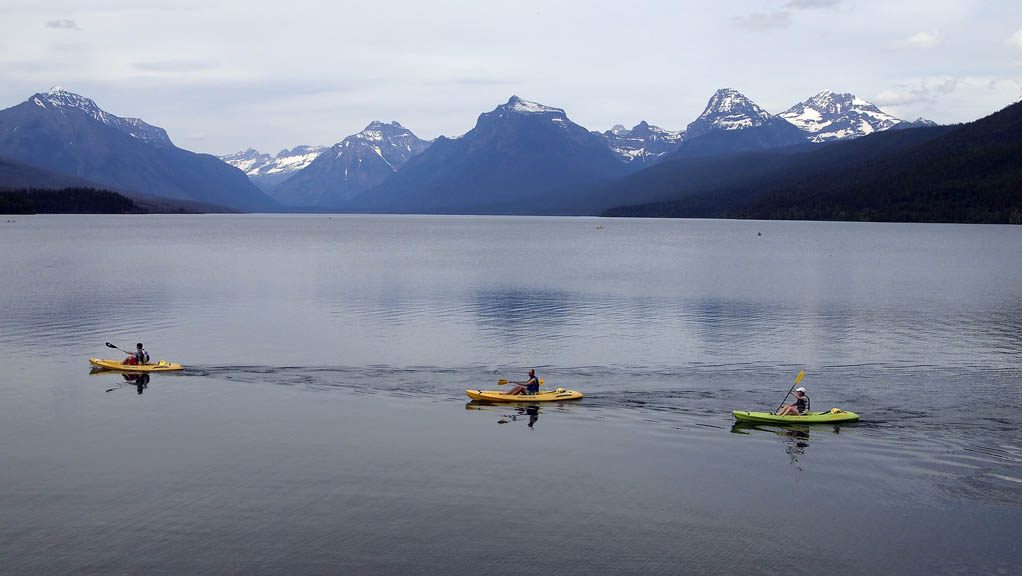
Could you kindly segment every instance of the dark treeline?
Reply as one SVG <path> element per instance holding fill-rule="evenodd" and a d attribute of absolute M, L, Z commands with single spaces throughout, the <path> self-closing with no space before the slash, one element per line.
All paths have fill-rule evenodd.
<path fill-rule="evenodd" d="M 60 189 L 36 189 L 0 190 L 0 214 L 135 214 L 148 213 L 147 209 L 134 201 L 118 193 L 100 189 L 75 187 Z"/>

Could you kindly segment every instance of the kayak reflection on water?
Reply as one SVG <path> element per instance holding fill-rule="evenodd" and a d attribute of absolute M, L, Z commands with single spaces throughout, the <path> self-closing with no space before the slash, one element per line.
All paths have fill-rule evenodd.
<path fill-rule="evenodd" d="M 117 372 L 123 378 L 122 382 L 106 390 L 107 393 L 120 388 L 127 384 L 131 384 L 135 386 L 138 394 L 142 394 L 148 387 L 151 377 L 149 373 L 123 373 Z M 113 372 L 105 369 L 94 369 L 89 373 L 96 374 L 109 372 Z"/>
<path fill-rule="evenodd" d="M 735 434 L 750 435 L 752 431 L 769 432 L 783 438 L 786 453 L 790 458 L 791 464 L 802 470 L 799 464 L 799 457 L 804 455 L 809 445 L 810 425 L 796 425 L 774 426 L 763 424 L 737 421 L 732 425 L 731 432 Z"/>
<path fill-rule="evenodd" d="M 126 382 L 134 383 L 137 388 L 137 392 L 140 396 L 147 387 L 150 381 L 150 375 L 147 373 L 143 373 L 139 374 L 121 374 Z"/>
<path fill-rule="evenodd" d="M 751 435 L 752 431 L 769 432 L 783 439 L 786 454 L 790 457 L 791 463 L 801 471 L 802 469 L 799 463 L 799 457 L 804 455 L 809 445 L 810 429 L 818 434 L 828 430 L 834 434 L 839 434 L 841 429 L 839 425 L 835 424 L 831 426 L 789 425 L 774 425 L 763 423 L 737 421 L 732 424 L 731 432 L 735 434 Z"/>
<path fill-rule="evenodd" d="M 536 405 L 529 405 L 516 407 L 516 413 L 505 417 L 498 421 L 498 424 L 503 424 L 512 421 L 516 421 L 521 417 L 528 416 L 528 422 L 527 426 L 532 429 L 538 420 L 540 410 L 540 406 Z"/>
<path fill-rule="evenodd" d="M 541 410 L 541 406 L 537 404 L 522 404 L 514 406 L 515 412 L 509 414 L 505 413 L 497 421 L 498 424 L 504 424 L 512 422 L 527 421 L 528 428 L 532 429 L 538 420 Z M 466 404 L 466 410 L 473 410 L 502 411 L 510 406 L 503 406 L 488 402 L 473 400 Z"/>

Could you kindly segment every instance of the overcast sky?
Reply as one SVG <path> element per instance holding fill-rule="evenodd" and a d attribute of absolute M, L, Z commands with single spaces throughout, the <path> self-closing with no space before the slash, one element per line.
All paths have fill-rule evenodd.
<path fill-rule="evenodd" d="M 473 127 L 478 114 L 506 101 L 512 95 L 565 109 L 570 119 L 592 130 L 605 130 L 618 123 L 631 126 L 642 120 L 673 130 L 682 129 L 700 113 L 717 87 L 734 87 L 775 115 L 823 89 L 853 93 L 904 119 L 924 117 L 943 123 L 971 121 L 1022 98 L 1022 2 L 1007 0 L 772 0 L 714 2 L 662 1 L 457 1 L 155 0 L 0 0 L 0 108 L 13 106 L 55 85 L 94 99 L 101 108 L 118 116 L 137 117 L 166 129 L 178 147 L 221 155 L 250 147 L 272 153 L 301 144 L 334 144 L 374 120 L 397 120 L 423 138 L 460 135 Z"/>

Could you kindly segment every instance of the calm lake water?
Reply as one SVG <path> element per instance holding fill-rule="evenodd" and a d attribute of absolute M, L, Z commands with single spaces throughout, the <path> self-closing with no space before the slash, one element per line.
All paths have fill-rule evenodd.
<path fill-rule="evenodd" d="M 24 216 L 0 218 L 0 565 L 10 574 L 864 574 L 1020 574 L 1022 555 L 1022 227 L 990 226 L 557 218 L 280 215 L 207 215 L 199 216 Z M 838 427 L 732 426 L 731 409 L 775 409 L 801 369 L 814 409 L 844 408 L 862 414 L 862 422 Z M 530 366 L 551 385 L 583 391 L 584 400 L 563 405 L 495 406 L 468 402 L 465 388 L 495 389 L 499 378 L 522 379 Z M 185 363 L 182 373 L 153 375 L 143 386 L 112 373 L 90 374 L 88 357 L 123 358 L 104 342 L 130 348 L 139 340 L 158 359 Z"/>

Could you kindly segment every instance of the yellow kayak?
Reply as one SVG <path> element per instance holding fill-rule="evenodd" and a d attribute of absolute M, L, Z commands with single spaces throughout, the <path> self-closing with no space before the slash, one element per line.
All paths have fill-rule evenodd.
<path fill-rule="evenodd" d="M 551 391 L 543 391 L 536 394 L 529 394 L 507 395 L 501 393 L 501 391 L 483 390 L 466 390 L 466 394 L 471 398 L 475 400 L 494 402 L 544 402 L 582 399 L 583 395 L 579 392 L 559 388 Z"/>
<path fill-rule="evenodd" d="M 183 370 L 182 364 L 170 363 L 162 360 L 157 363 L 134 365 L 129 365 L 123 364 L 119 361 L 94 358 L 90 358 L 89 362 L 94 366 L 110 370 L 133 372 L 155 372 Z"/>

